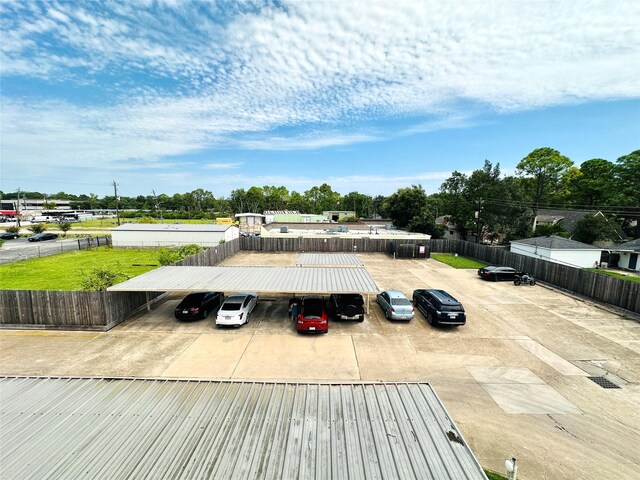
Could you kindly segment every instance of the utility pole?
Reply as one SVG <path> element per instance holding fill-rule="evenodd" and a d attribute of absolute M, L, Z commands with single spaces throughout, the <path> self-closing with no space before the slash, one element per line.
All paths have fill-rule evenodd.
<path fill-rule="evenodd" d="M 20 186 L 17 190 L 17 194 L 16 213 L 16 225 L 19 229 L 21 225 L 20 220 L 20 195 L 21 191 Z"/>
<path fill-rule="evenodd" d="M 154 199 L 154 203 L 156 210 L 159 210 L 161 223 L 163 223 L 162 209 L 161 209 L 157 199 L 157 197 L 155 193 L 155 190 L 152 190 L 152 192 Z"/>
<path fill-rule="evenodd" d="M 117 184 L 115 180 L 112 183 L 112 184 L 114 188 L 114 192 L 116 207 L 117 224 L 120 226 L 119 209 L 119 199 L 117 191 Z"/>
<path fill-rule="evenodd" d="M 481 243 L 481 213 L 483 200 L 481 197 L 477 199 L 478 209 L 476 212 L 477 231 L 476 238 L 476 243 Z"/>

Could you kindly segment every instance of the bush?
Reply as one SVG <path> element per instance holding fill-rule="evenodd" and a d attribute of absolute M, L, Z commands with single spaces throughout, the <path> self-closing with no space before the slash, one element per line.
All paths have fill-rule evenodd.
<path fill-rule="evenodd" d="M 359 220 L 357 217 L 353 216 L 346 216 L 340 219 L 339 218 L 339 223 L 351 223 L 358 222 Z"/>
<path fill-rule="evenodd" d="M 64 221 L 59 224 L 59 229 L 63 232 L 63 236 L 65 236 L 66 238 L 67 233 L 72 227 L 71 223 L 66 221 Z"/>
<path fill-rule="evenodd" d="M 202 247 L 194 244 L 190 244 L 175 248 L 162 248 L 159 253 L 158 258 L 159 263 L 164 266 L 173 264 L 183 259 L 194 255 L 204 250 Z"/>
<path fill-rule="evenodd" d="M 28 230 L 32 232 L 34 234 L 38 234 L 43 232 L 47 229 L 45 225 L 41 223 L 37 223 L 32 225 L 28 227 Z"/>
<path fill-rule="evenodd" d="M 5 231 L 9 233 L 19 233 L 20 228 L 17 226 L 10 226 L 6 228 Z"/>
<path fill-rule="evenodd" d="M 128 275 L 122 272 L 104 267 L 94 267 L 91 272 L 85 275 L 81 282 L 81 289 L 87 291 L 104 291 L 109 287 L 126 280 L 130 278 Z"/>
<path fill-rule="evenodd" d="M 140 218 L 139 218 L 137 222 L 137 223 L 150 224 L 155 224 L 160 223 L 159 221 L 154 218 L 150 216 L 144 216 Z"/>

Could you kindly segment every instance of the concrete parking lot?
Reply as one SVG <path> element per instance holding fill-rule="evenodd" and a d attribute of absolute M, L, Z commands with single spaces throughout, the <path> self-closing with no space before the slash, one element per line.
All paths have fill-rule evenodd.
<path fill-rule="evenodd" d="M 285 299 L 265 299 L 259 303 L 248 324 L 238 329 L 217 329 L 213 323 L 214 316 L 196 322 L 177 322 L 172 311 L 182 296 L 170 295 L 157 309 L 126 322 L 106 333 L 31 331 L 0 331 L 0 374 L 11 375 L 68 375 L 272 380 L 363 381 L 427 381 L 432 384 L 484 467 L 503 472 L 505 458 L 518 458 L 520 479 L 570 479 L 636 478 L 640 467 L 640 323 L 545 287 L 484 282 L 471 270 L 456 270 L 433 260 L 393 260 L 382 254 L 358 254 L 379 287 L 403 290 L 409 297 L 414 288 L 443 288 L 463 302 L 468 313 L 468 325 L 456 329 L 432 328 L 419 313 L 411 323 L 387 322 L 376 304 L 370 304 L 370 313 L 364 323 L 331 322 L 329 334 L 316 336 L 298 335 L 289 319 Z M 297 255 L 242 252 L 227 260 L 223 265 L 294 265 Z M 622 388 L 605 390 L 587 377 L 603 376 Z"/>
<path fill-rule="evenodd" d="M 5 264 L 27 259 L 53 255 L 69 251 L 78 250 L 78 241 L 74 238 L 64 238 L 60 237 L 57 239 L 38 242 L 29 242 L 25 236 L 20 238 L 11 240 L 6 240 L 0 251 L 0 264 Z"/>

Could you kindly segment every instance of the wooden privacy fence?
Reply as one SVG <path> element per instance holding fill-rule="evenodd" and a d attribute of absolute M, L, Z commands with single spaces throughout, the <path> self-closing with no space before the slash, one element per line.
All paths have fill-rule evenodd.
<path fill-rule="evenodd" d="M 49 328 L 95 330 L 107 330 L 135 314 L 145 307 L 148 301 L 157 300 L 165 294 L 161 292 L 111 292 L 20 290 L 0 290 L 0 326 L 7 328 Z M 239 240 L 234 240 L 208 249 L 174 264 L 180 266 L 213 266 L 238 252 L 240 247 Z"/>
<path fill-rule="evenodd" d="M 173 265 L 178 266 L 214 266 L 231 256 L 235 255 L 240 249 L 240 239 L 234 239 L 234 240 L 220 244 L 217 246 L 209 248 L 197 254 L 177 262 Z"/>
<path fill-rule="evenodd" d="M 530 257 L 500 249 L 458 240 L 458 246 L 457 253 L 484 261 L 491 264 L 508 266 L 534 275 L 538 280 L 565 290 L 636 313 L 640 313 L 640 283 L 630 281 L 582 269 Z"/>
<path fill-rule="evenodd" d="M 244 237 L 240 239 L 240 249 L 267 252 L 376 252 L 381 253 L 388 252 L 388 243 L 425 245 L 433 253 L 456 253 L 483 261 L 490 264 L 508 266 L 533 274 L 538 280 L 565 290 L 636 313 L 640 313 L 640 283 L 632 282 L 598 273 L 513 253 L 504 248 L 487 246 L 460 240 L 424 240 L 335 237 L 317 238 L 294 237 L 288 238 L 265 237 Z"/>
<path fill-rule="evenodd" d="M 163 294 L 159 292 L 109 292 L 73 291 L 2 290 L 0 294 L 0 325 L 7 327 L 21 327 L 78 329 L 89 330 L 107 330 L 134 314 L 149 301 Z"/>

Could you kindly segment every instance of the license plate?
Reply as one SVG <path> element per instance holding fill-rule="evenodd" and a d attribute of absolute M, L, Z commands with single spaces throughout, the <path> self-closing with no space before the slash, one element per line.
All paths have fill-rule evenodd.
<path fill-rule="evenodd" d="M 452 320 L 453 319 L 457 318 L 457 314 L 449 314 L 449 316 Z"/>
<path fill-rule="evenodd" d="M 309 327 L 310 332 L 311 331 L 315 331 L 317 329 L 314 327 Z"/>
<path fill-rule="evenodd" d="M 226 316 L 224 317 L 226 320 L 230 320 L 232 318 L 230 316 Z"/>
<path fill-rule="evenodd" d="M 188 314 L 188 310 L 183 310 L 182 313 L 184 314 Z"/>

